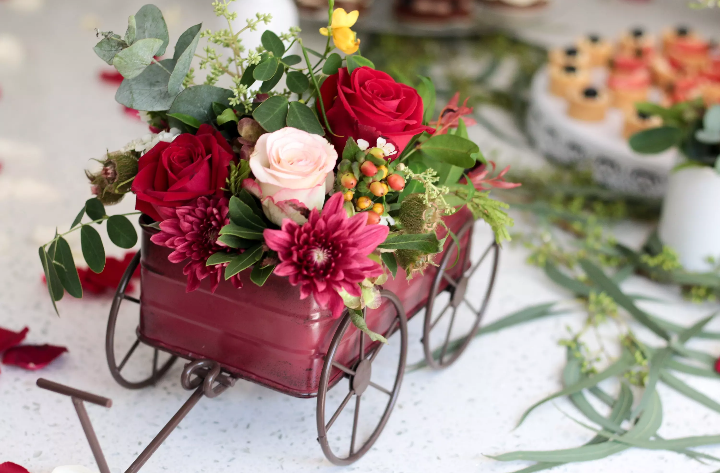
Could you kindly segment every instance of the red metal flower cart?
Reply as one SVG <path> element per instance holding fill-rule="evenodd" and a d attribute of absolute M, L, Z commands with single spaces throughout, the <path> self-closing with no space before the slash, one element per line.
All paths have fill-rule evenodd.
<path fill-rule="evenodd" d="M 299 288 L 291 286 L 287 279 L 272 275 L 261 289 L 249 283 L 249 274 L 242 274 L 246 288 L 238 290 L 223 282 L 214 295 L 203 288 L 187 294 L 181 267 L 166 260 L 170 250 L 153 244 L 150 240 L 153 230 L 144 226 L 141 250 L 129 266 L 113 300 L 106 335 L 106 353 L 111 374 L 120 385 L 130 389 L 138 389 L 153 385 L 167 372 L 178 358 L 187 360 L 181 378 L 183 388 L 195 391 L 186 403 L 128 469 L 128 473 L 137 472 L 203 396 L 216 397 L 241 378 L 296 397 L 317 399 L 317 420 L 318 440 L 327 458 L 338 466 L 355 462 L 369 450 L 382 432 L 397 400 L 406 365 L 408 331 L 407 321 L 426 308 L 422 341 L 426 361 L 432 368 L 442 368 L 454 362 L 466 348 L 478 328 L 492 291 L 498 264 L 499 248 L 493 239 L 474 263 L 470 260 L 474 221 L 470 212 L 465 208 L 444 220 L 457 239 L 448 238 L 445 249 L 425 274 L 408 281 L 402 273 L 382 286 L 383 303 L 378 309 L 365 311 L 365 320 L 370 329 L 385 336 L 391 344 L 398 344 L 397 369 L 392 387 L 373 382 L 373 362 L 385 345 L 372 340 L 353 325 L 349 313 L 336 320 L 310 298 L 301 301 Z M 108 467 L 83 405 L 83 400 L 110 407 L 110 400 L 40 379 L 40 387 L 71 396 L 101 472 L 109 473 Z M 140 317 L 136 341 L 119 363 L 115 353 L 116 329 L 121 306 L 125 301 L 140 304 Z M 387 396 L 383 412 L 368 439 L 359 440 L 357 430 L 361 400 L 367 389 L 378 390 Z M 333 447 L 328 433 L 340 414 L 354 397 L 355 407 L 350 444 L 346 454 Z M 148 377 L 131 381 L 121 373 L 141 343 L 154 349 L 152 369 Z M 466 303 L 474 318 L 461 336 L 450 340 L 458 308 Z M 127 284 L 138 265 L 142 267 L 142 296 L 138 299 L 126 293 Z M 336 410 L 327 409 L 327 392 L 335 386 L 344 386 L 349 390 Z M 469 279 L 483 265 L 488 271 L 484 287 L 468 287 Z M 441 335 L 439 345 L 433 344 L 433 331 L 447 313 L 451 313 L 446 333 Z M 479 306 L 467 300 L 470 293 L 481 296 Z M 158 363 L 160 351 L 172 355 L 163 364 Z M 440 304 L 441 293 L 447 293 L 447 303 Z"/>

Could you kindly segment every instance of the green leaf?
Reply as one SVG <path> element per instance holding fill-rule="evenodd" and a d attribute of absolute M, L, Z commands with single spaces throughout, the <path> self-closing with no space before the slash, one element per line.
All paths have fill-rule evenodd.
<path fill-rule="evenodd" d="M 634 418 L 638 416 L 645 408 L 651 397 L 655 391 L 656 385 L 662 371 L 665 367 L 667 362 L 673 354 L 672 350 L 668 347 L 663 349 L 659 350 L 650 358 L 649 363 L 650 366 L 644 391 L 640 401 L 633 411 L 631 417 Z"/>
<path fill-rule="evenodd" d="M 720 131 L 712 130 L 700 129 L 695 132 L 695 136 L 696 140 L 704 144 L 712 145 L 720 143 Z"/>
<path fill-rule="evenodd" d="M 558 304 L 554 302 L 552 303 L 547 303 L 531 306 L 520 310 L 502 318 L 490 324 L 486 325 L 478 330 L 478 336 L 496 332 L 509 327 L 554 315 L 561 315 L 568 312 L 563 310 L 558 310 L 554 307 Z"/>
<path fill-rule="evenodd" d="M 220 235 L 217 240 L 222 243 L 231 248 L 238 249 L 244 249 L 253 246 L 257 242 L 245 240 L 233 235 L 227 234 L 225 235 Z"/>
<path fill-rule="evenodd" d="M 86 212 L 86 207 L 84 206 L 74 219 L 70 227 L 70 229 L 72 229 L 76 227 L 82 220 Z"/>
<path fill-rule="evenodd" d="M 168 90 L 168 84 L 170 76 L 167 71 L 173 71 L 175 67 L 175 62 L 171 59 L 166 59 L 157 64 L 151 64 L 139 75 L 132 79 L 124 79 L 116 93 L 115 98 L 118 103 L 137 110 L 148 111 L 165 111 L 170 108 L 176 96 L 175 94 L 170 94 Z"/>
<path fill-rule="evenodd" d="M 682 394 L 700 404 L 704 405 L 710 409 L 720 413 L 720 404 L 707 396 L 691 387 L 665 370 L 660 373 L 660 379 L 667 385 Z"/>
<path fill-rule="evenodd" d="M 263 245 L 260 243 L 248 249 L 243 253 L 234 257 L 232 261 L 228 265 L 225 270 L 225 280 L 227 280 L 256 263 L 262 257 L 263 251 Z"/>
<path fill-rule="evenodd" d="M 232 108 L 226 108 L 217 118 L 217 124 L 220 126 L 232 121 L 237 123 L 239 120 L 237 116 Z"/>
<path fill-rule="evenodd" d="M 213 102 L 212 106 L 213 110 L 213 112 L 217 118 L 219 116 L 225 111 L 231 107 L 215 102 Z"/>
<path fill-rule="evenodd" d="M 679 145 L 682 138 L 682 132 L 679 128 L 670 126 L 661 126 L 663 127 L 653 128 L 639 132 L 631 136 L 629 142 L 631 148 L 635 151 L 642 154 L 657 154 Z"/>
<path fill-rule="evenodd" d="M 470 168 L 474 166 L 476 161 L 471 155 L 479 152 L 479 148 L 476 144 L 469 140 L 452 135 L 438 135 L 430 138 L 419 146 L 420 151 L 429 158 L 463 168 Z"/>
<path fill-rule="evenodd" d="M 138 236 L 135 228 L 127 217 L 120 215 L 110 216 L 107 222 L 107 229 L 108 235 L 111 241 L 120 248 L 129 249 L 135 246 L 138 240 Z"/>
<path fill-rule="evenodd" d="M 576 295 L 585 297 L 589 296 L 592 291 L 591 287 L 584 283 L 575 279 L 569 277 L 560 271 L 556 266 L 549 262 L 547 262 L 544 268 L 546 274 L 552 281 L 568 290 L 572 293 Z"/>
<path fill-rule="evenodd" d="M 264 216 L 264 212 L 258 204 L 258 200 L 245 189 L 242 189 L 237 195 L 238 198 L 251 208 L 255 215 L 261 218 Z M 247 168 L 249 173 L 249 164 Z"/>
<path fill-rule="evenodd" d="M 235 196 L 232 196 L 229 204 L 229 213 L 231 222 L 237 225 L 251 230 L 262 231 L 268 227 L 260 216 L 256 214 L 254 210 L 249 205 L 239 198 Z"/>
<path fill-rule="evenodd" d="M 398 264 L 394 253 L 381 253 L 382 262 L 383 261 L 394 278 L 396 277 L 398 266 Z"/>
<path fill-rule="evenodd" d="M 417 88 L 418 93 L 422 99 L 424 107 L 424 121 L 426 124 L 431 122 L 434 116 L 436 101 L 436 90 L 433 82 L 429 77 L 419 76 L 421 82 Z"/>
<path fill-rule="evenodd" d="M 137 31 L 137 27 L 136 22 L 134 15 L 130 15 L 128 19 L 128 27 L 125 34 L 125 41 L 129 44 L 133 44 L 136 38 Z"/>
<path fill-rule="evenodd" d="M 720 105 L 712 105 L 706 112 L 703 118 L 703 126 L 706 130 L 715 132 L 720 133 Z"/>
<path fill-rule="evenodd" d="M 324 56 L 324 55 L 315 50 L 312 49 L 307 47 L 304 47 L 305 50 L 310 53 L 314 55 L 319 58 L 323 58 Z"/>
<path fill-rule="evenodd" d="M 101 219 L 106 216 L 106 212 L 104 206 L 100 200 L 96 198 L 92 198 L 86 201 L 85 208 L 87 214 L 93 221 Z"/>
<path fill-rule="evenodd" d="M 339 70 L 342 66 L 343 61 L 340 55 L 336 53 L 332 53 L 327 59 L 322 68 L 322 73 L 329 76 L 332 75 L 337 74 Z"/>
<path fill-rule="evenodd" d="M 261 40 L 262 44 L 266 50 L 272 52 L 276 58 L 280 58 L 285 53 L 286 49 L 282 40 L 273 32 L 267 29 L 261 36 Z"/>
<path fill-rule="evenodd" d="M 287 66 L 293 66 L 298 64 L 302 62 L 302 58 L 298 55 L 289 55 L 284 57 L 281 61 Z"/>
<path fill-rule="evenodd" d="M 263 267 L 261 261 L 258 261 L 254 266 L 250 276 L 251 281 L 258 286 L 262 287 L 265 283 L 274 270 L 276 266 L 274 265 Z"/>
<path fill-rule="evenodd" d="M 135 37 L 136 41 L 148 38 L 155 38 L 163 41 L 156 53 L 157 57 L 165 54 L 166 49 L 169 42 L 169 36 L 166 23 L 160 10 L 155 5 L 149 4 L 142 7 L 135 15 L 136 33 Z"/>
<path fill-rule="evenodd" d="M 460 137 L 462 138 L 469 139 L 469 137 L 465 120 L 461 117 L 459 118 L 458 119 L 458 126 L 456 130 L 455 135 Z"/>
<path fill-rule="evenodd" d="M 286 83 L 287 86 L 290 91 L 297 94 L 302 94 L 309 89 L 310 83 L 307 77 L 303 72 L 297 71 L 292 71 L 287 74 Z"/>
<path fill-rule="evenodd" d="M 362 67 L 369 67 L 374 69 L 375 67 L 374 63 L 368 59 L 356 54 L 356 55 L 346 57 L 347 62 L 348 72 L 352 74 L 355 69 Z"/>
<path fill-rule="evenodd" d="M 283 96 L 275 96 L 268 99 L 261 104 L 253 113 L 254 118 L 267 132 L 273 132 L 285 127 L 288 114 L 288 99 Z"/>
<path fill-rule="evenodd" d="M 97 231 L 92 226 L 83 226 L 81 229 L 81 246 L 83 255 L 86 262 L 92 271 L 96 273 L 101 273 L 106 265 L 105 253 L 101 237 Z"/>
<path fill-rule="evenodd" d="M 56 302 L 62 299 L 64 292 L 61 284 L 51 260 L 43 247 L 39 247 L 39 254 L 43 268 L 48 290 L 55 312 L 59 315 L 58 308 L 57 310 Z"/>
<path fill-rule="evenodd" d="M 255 67 L 253 74 L 254 79 L 264 82 L 273 78 L 279 66 L 279 62 L 277 58 L 273 57 L 269 57 Z"/>
<path fill-rule="evenodd" d="M 362 312 L 354 309 L 348 309 L 349 316 L 352 322 L 359 330 L 368 335 L 369 338 L 374 342 L 379 341 L 386 344 L 387 343 L 387 339 L 381 335 L 376 333 L 369 329 L 366 322 L 365 318 Z"/>
<path fill-rule="evenodd" d="M 249 88 L 253 85 L 256 81 L 254 77 L 254 72 L 257 66 L 257 65 L 254 64 L 247 66 L 241 78 L 240 85 L 243 85 Z"/>
<path fill-rule="evenodd" d="M 140 75 L 151 63 L 162 43 L 160 39 L 149 38 L 136 41 L 133 45 L 119 52 L 113 59 L 113 64 L 120 74 L 127 79 L 132 79 Z"/>
<path fill-rule="evenodd" d="M 212 266 L 220 264 L 229 263 L 234 259 L 235 255 L 233 254 L 219 252 L 221 253 L 214 253 L 208 258 L 206 262 L 206 266 Z"/>
<path fill-rule="evenodd" d="M 113 65 L 113 60 L 119 52 L 128 47 L 127 43 L 118 37 L 113 36 L 109 36 L 102 39 L 94 48 L 95 54 L 109 65 Z"/>
<path fill-rule="evenodd" d="M 189 126 L 197 130 L 203 124 L 199 120 L 189 115 L 181 113 L 168 113 L 167 116 L 176 119 L 184 124 Z"/>
<path fill-rule="evenodd" d="M 57 276 L 64 289 L 73 297 L 82 299 L 83 293 L 82 287 L 69 244 L 64 238 L 60 237 L 57 242 L 55 251 L 54 260 L 57 264 L 54 265 Z"/>
<path fill-rule="evenodd" d="M 291 102 L 289 105 L 289 111 L 287 117 L 287 126 L 292 127 L 314 134 L 322 136 L 325 134 L 324 130 L 317 117 L 307 105 L 299 102 Z"/>
<path fill-rule="evenodd" d="M 624 350 L 622 357 L 603 371 L 591 377 L 585 378 L 577 383 L 562 390 L 537 402 L 524 412 L 520 420 L 517 425 L 520 426 L 530 413 L 537 407 L 553 399 L 575 393 L 596 385 L 604 380 L 618 375 L 626 371 L 634 362 L 632 356 Z"/>
<path fill-rule="evenodd" d="M 379 249 L 392 250 L 402 249 L 405 250 L 416 250 L 428 254 L 436 253 L 442 250 L 436 235 L 433 233 L 425 234 L 412 234 L 390 235 L 383 243 L 378 246 Z"/>
<path fill-rule="evenodd" d="M 267 93 L 274 89 L 280 81 L 285 73 L 285 70 L 282 66 L 277 68 L 276 72 L 270 80 L 266 81 L 261 85 L 260 90 L 261 93 Z"/>
<path fill-rule="evenodd" d="M 222 228 L 220 232 L 221 235 L 230 235 L 235 236 L 242 239 L 251 240 L 264 240 L 263 232 L 258 230 L 253 229 L 249 229 L 230 223 Z"/>
<path fill-rule="evenodd" d="M 342 155 L 342 159 L 352 162 L 354 161 L 357 154 L 361 152 L 361 150 L 357 144 L 353 137 L 348 137 Z"/>
<path fill-rule="evenodd" d="M 695 376 L 720 380 L 720 374 L 713 369 L 694 366 L 688 365 L 679 361 L 675 359 L 670 359 L 667 363 L 667 368 L 670 370 L 676 371 Z"/>
<path fill-rule="evenodd" d="M 619 305 L 631 314 L 634 318 L 663 339 L 670 340 L 669 334 L 655 322 L 643 311 L 638 308 L 629 297 L 622 292 L 616 283 L 606 276 L 601 269 L 588 260 L 584 259 L 579 262 L 589 278 Z"/>
<path fill-rule="evenodd" d="M 227 89 L 217 87 L 209 85 L 196 85 L 188 88 L 182 91 L 175 99 L 167 114 L 174 114 L 179 113 L 193 117 L 201 123 L 211 124 L 215 117 L 213 110 L 213 102 L 229 106 L 229 99 L 233 96 L 233 92 Z M 188 132 L 188 127 L 179 120 L 172 118 L 170 120 L 170 126 L 179 128 Z"/>
<path fill-rule="evenodd" d="M 181 35 L 176 44 L 173 59 L 176 64 L 169 79 L 168 86 L 168 90 L 171 95 L 175 95 L 180 93 L 183 87 L 183 83 L 190 69 L 201 35 L 201 30 L 202 24 L 198 24 L 189 28 Z"/>

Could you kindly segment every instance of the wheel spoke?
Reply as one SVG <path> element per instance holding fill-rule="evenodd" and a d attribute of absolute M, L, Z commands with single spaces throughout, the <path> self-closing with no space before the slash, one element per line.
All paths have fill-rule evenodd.
<path fill-rule="evenodd" d="M 124 299 L 135 303 L 140 304 L 140 300 L 134 297 L 124 294 L 123 297 Z"/>
<path fill-rule="evenodd" d="M 354 394 L 354 390 L 350 390 L 341 404 L 328 423 L 326 424 L 325 429 L 326 433 L 330 429 L 342 411 L 346 406 Z"/>
<path fill-rule="evenodd" d="M 392 396 L 392 392 L 389 390 L 371 381 L 368 384 L 378 390 L 383 392 L 391 396 Z"/>
<path fill-rule="evenodd" d="M 452 329 L 454 324 L 455 318 L 457 312 L 457 308 L 454 308 L 451 319 L 448 329 L 445 341 L 443 345 L 439 360 L 442 363 L 446 354 L 447 350 L 450 340 Z"/>
<path fill-rule="evenodd" d="M 354 455 L 355 449 L 355 445 L 359 415 L 361 397 L 359 394 L 356 398 L 356 403 L 354 415 L 352 435 L 351 439 L 350 452 L 350 456 Z"/>
<path fill-rule="evenodd" d="M 439 316 L 432 323 L 430 327 L 430 331 L 432 331 L 437 324 L 444 315 L 446 313 L 447 309 L 451 307 L 451 302 L 453 301 L 450 301 L 442 310 Z"/>
<path fill-rule="evenodd" d="M 458 286 L 457 285 L 457 281 L 456 281 L 449 276 L 447 272 L 443 271 L 442 275 L 445 280 L 454 287 Z"/>
<path fill-rule="evenodd" d="M 471 302 L 466 299 L 468 298 L 463 298 L 463 302 L 476 314 L 479 314 L 480 310 L 475 308 L 475 307 Z"/>
<path fill-rule="evenodd" d="M 377 347 L 373 350 L 371 354 L 367 359 L 372 363 L 375 359 L 384 345 L 386 343 L 379 343 Z M 390 328 L 387 332 L 385 338 L 389 338 L 395 331 L 399 323 L 399 319 L 396 318 Z"/>
<path fill-rule="evenodd" d="M 136 340 L 132 346 L 123 359 L 118 367 L 118 372 L 121 371 L 127 362 L 139 345 L 141 340 L 137 339 Z"/>
<path fill-rule="evenodd" d="M 467 278 L 471 278 L 474 274 L 476 270 L 480 267 L 482 263 L 487 256 L 494 247 L 495 243 L 493 242 L 485 251 L 479 260 L 473 267 L 470 271 L 470 272 L 467 276 Z"/>
<path fill-rule="evenodd" d="M 333 361 L 332 364 L 333 366 L 349 375 L 353 376 L 357 373 L 354 371 L 347 367 L 339 363 L 340 362 Z"/>

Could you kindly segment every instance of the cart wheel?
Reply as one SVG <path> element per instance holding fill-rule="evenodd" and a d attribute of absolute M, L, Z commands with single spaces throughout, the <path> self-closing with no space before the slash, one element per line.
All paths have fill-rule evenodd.
<path fill-rule="evenodd" d="M 106 354 L 109 368 L 112 376 L 121 386 L 130 389 L 140 389 L 155 384 L 170 368 L 178 357 L 171 356 L 162 366 L 158 367 L 159 355 L 159 350 L 154 348 L 153 359 L 150 376 L 139 381 L 130 381 L 120 373 L 141 343 L 137 338 L 130 349 L 119 364 L 117 364 L 114 345 L 116 328 L 120 306 L 124 300 L 137 304 L 141 303 L 138 299 L 126 294 L 127 286 L 134 272 L 140 263 L 140 254 L 139 250 L 127 268 L 122 278 L 115 294 L 110 312 L 106 334 Z"/>
<path fill-rule="evenodd" d="M 326 356 L 322 372 L 318 394 L 317 415 L 318 440 L 327 458 L 335 465 L 348 465 L 360 459 L 373 445 L 380 435 L 388 420 L 396 402 L 404 373 L 407 353 L 407 321 L 405 312 L 399 299 L 392 292 L 385 290 L 381 292 L 382 298 L 388 299 L 395 308 L 396 315 L 389 329 L 383 334 L 388 340 L 388 344 L 399 345 L 399 358 L 394 383 L 390 389 L 371 381 L 374 361 L 385 345 L 379 342 L 372 343 L 365 333 L 360 332 L 360 346 L 358 360 L 350 366 L 345 366 L 335 361 L 337 350 L 351 322 L 349 314 L 344 316 L 333 338 Z M 361 400 L 368 387 L 378 391 L 378 396 L 383 396 L 380 401 L 386 406 L 377 424 L 373 423 L 374 428 L 368 439 L 363 442 L 359 438 L 358 429 Z M 335 455 L 329 443 L 328 432 L 354 396 L 355 404 L 348 454 Z M 330 379 L 340 371 L 344 372 L 343 377 L 349 378 L 349 391 L 335 412 L 328 408 L 329 417 L 326 417 L 326 402 Z M 399 329 L 400 337 L 389 338 Z M 340 436 L 333 436 L 341 446 Z M 376 346 L 368 350 L 372 345 Z"/>
<path fill-rule="evenodd" d="M 469 220 L 457 234 L 457 240 L 452 240 L 444 254 L 433 283 L 432 290 L 426 306 L 422 344 L 426 361 L 434 370 L 447 367 L 459 358 L 477 331 L 489 301 L 494 285 L 499 259 L 499 248 L 493 236 L 490 244 L 483 251 L 478 261 L 470 266 L 460 277 L 456 276 L 458 272 L 457 264 L 466 268 L 471 257 L 472 233 L 468 240 L 464 261 L 452 265 L 456 258 L 458 247 L 457 242 L 462 240 L 473 228 L 474 222 Z M 471 280 L 482 265 L 491 271 L 485 274 L 487 282 Z M 447 330 L 436 330 L 444 341 L 440 347 L 433 343 L 433 332 L 441 324 Z M 445 290 L 449 295 L 447 303 L 443 304 L 437 300 Z M 463 323 L 457 324 L 456 317 L 462 305 Z M 452 315 L 448 323 L 438 324 L 449 311 Z M 455 338 L 451 340 L 454 325 L 459 334 L 455 334 Z M 443 280 L 448 284 L 441 292 L 440 287 Z M 478 296 L 482 297 L 478 304 Z M 437 311 L 436 307 L 443 307 Z"/>

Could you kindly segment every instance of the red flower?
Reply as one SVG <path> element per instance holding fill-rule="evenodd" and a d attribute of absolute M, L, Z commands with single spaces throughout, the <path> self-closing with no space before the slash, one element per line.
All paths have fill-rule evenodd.
<path fill-rule="evenodd" d="M 140 158 L 138 172 L 131 189 L 137 196 L 136 209 L 159 221 L 175 216 L 174 209 L 186 205 L 201 196 L 222 196 L 222 190 L 229 172 L 228 167 L 233 157 L 232 149 L 223 136 L 210 125 L 202 124 L 196 135 L 182 134 L 171 143 L 161 142 Z"/>
<path fill-rule="evenodd" d="M 2 352 L 17 345 L 22 342 L 25 338 L 29 330 L 26 326 L 21 332 L 14 332 L 4 329 L 0 327 L 0 352 Z"/>
<path fill-rule="evenodd" d="M 374 144 L 380 136 L 394 144 L 399 153 L 403 151 L 413 137 L 425 131 L 433 133 L 433 129 L 423 125 L 423 102 L 416 90 L 409 86 L 395 82 L 388 74 L 366 67 L 359 67 L 349 74 L 346 68 L 340 69 L 338 73 L 328 77 L 321 87 L 321 93 L 329 124 L 337 136 L 329 135 L 339 155 L 343 152 L 348 137 L 352 137 L 356 140 L 361 139 Z"/>
<path fill-rule="evenodd" d="M 17 366 L 29 370 L 38 370 L 43 368 L 53 361 L 63 353 L 69 351 L 64 347 L 55 346 L 47 345 L 26 345 L 13 347 L 5 352 L 3 356 L 3 364 Z"/>
<path fill-rule="evenodd" d="M 278 276 L 288 276 L 292 285 L 301 285 L 301 300 L 312 294 L 317 303 L 331 310 L 334 318 L 340 317 L 344 309 L 344 301 L 337 291 L 344 289 L 351 295 L 360 297 L 360 288 L 358 284 L 365 279 L 380 276 L 383 271 L 381 266 L 367 257 L 386 239 L 390 228 L 380 225 L 367 225 L 367 215 L 361 212 L 349 219 L 343 206 L 344 201 L 342 193 L 336 193 L 326 202 L 321 215 L 317 209 L 312 210 L 307 223 L 301 226 L 290 219 L 284 219 L 281 230 L 265 229 L 264 235 L 267 246 L 277 252 L 281 263 L 273 272 Z"/>
<path fill-rule="evenodd" d="M 14 463 L 9 462 L 5 462 L 0 465 L 0 473 L 29 473 L 29 471 L 23 467 Z"/>
<path fill-rule="evenodd" d="M 188 276 L 186 292 L 194 291 L 200 286 L 201 280 L 211 276 L 211 292 L 214 293 L 222 279 L 223 271 L 228 263 L 211 266 L 206 265 L 207 260 L 212 254 L 227 251 L 227 247 L 217 241 L 221 228 L 229 223 L 228 212 L 228 200 L 224 198 L 214 198 L 200 197 L 191 205 L 181 207 L 175 210 L 176 217 L 164 220 L 160 225 L 161 232 L 152 236 L 151 241 L 156 244 L 170 248 L 175 250 L 169 255 L 168 260 L 174 263 L 179 263 L 189 258 L 191 261 L 185 266 L 183 273 Z M 238 274 L 230 280 L 236 288 L 242 288 L 242 283 Z"/>
<path fill-rule="evenodd" d="M 466 98 L 462 106 L 459 106 L 459 91 L 453 97 L 445 108 L 441 111 L 439 119 L 437 123 L 438 128 L 434 134 L 446 134 L 450 128 L 457 128 L 459 124 L 459 119 L 465 116 L 473 113 L 473 109 L 467 106 L 468 98 Z M 466 125 L 471 126 L 477 122 L 473 119 L 464 119 Z"/>

